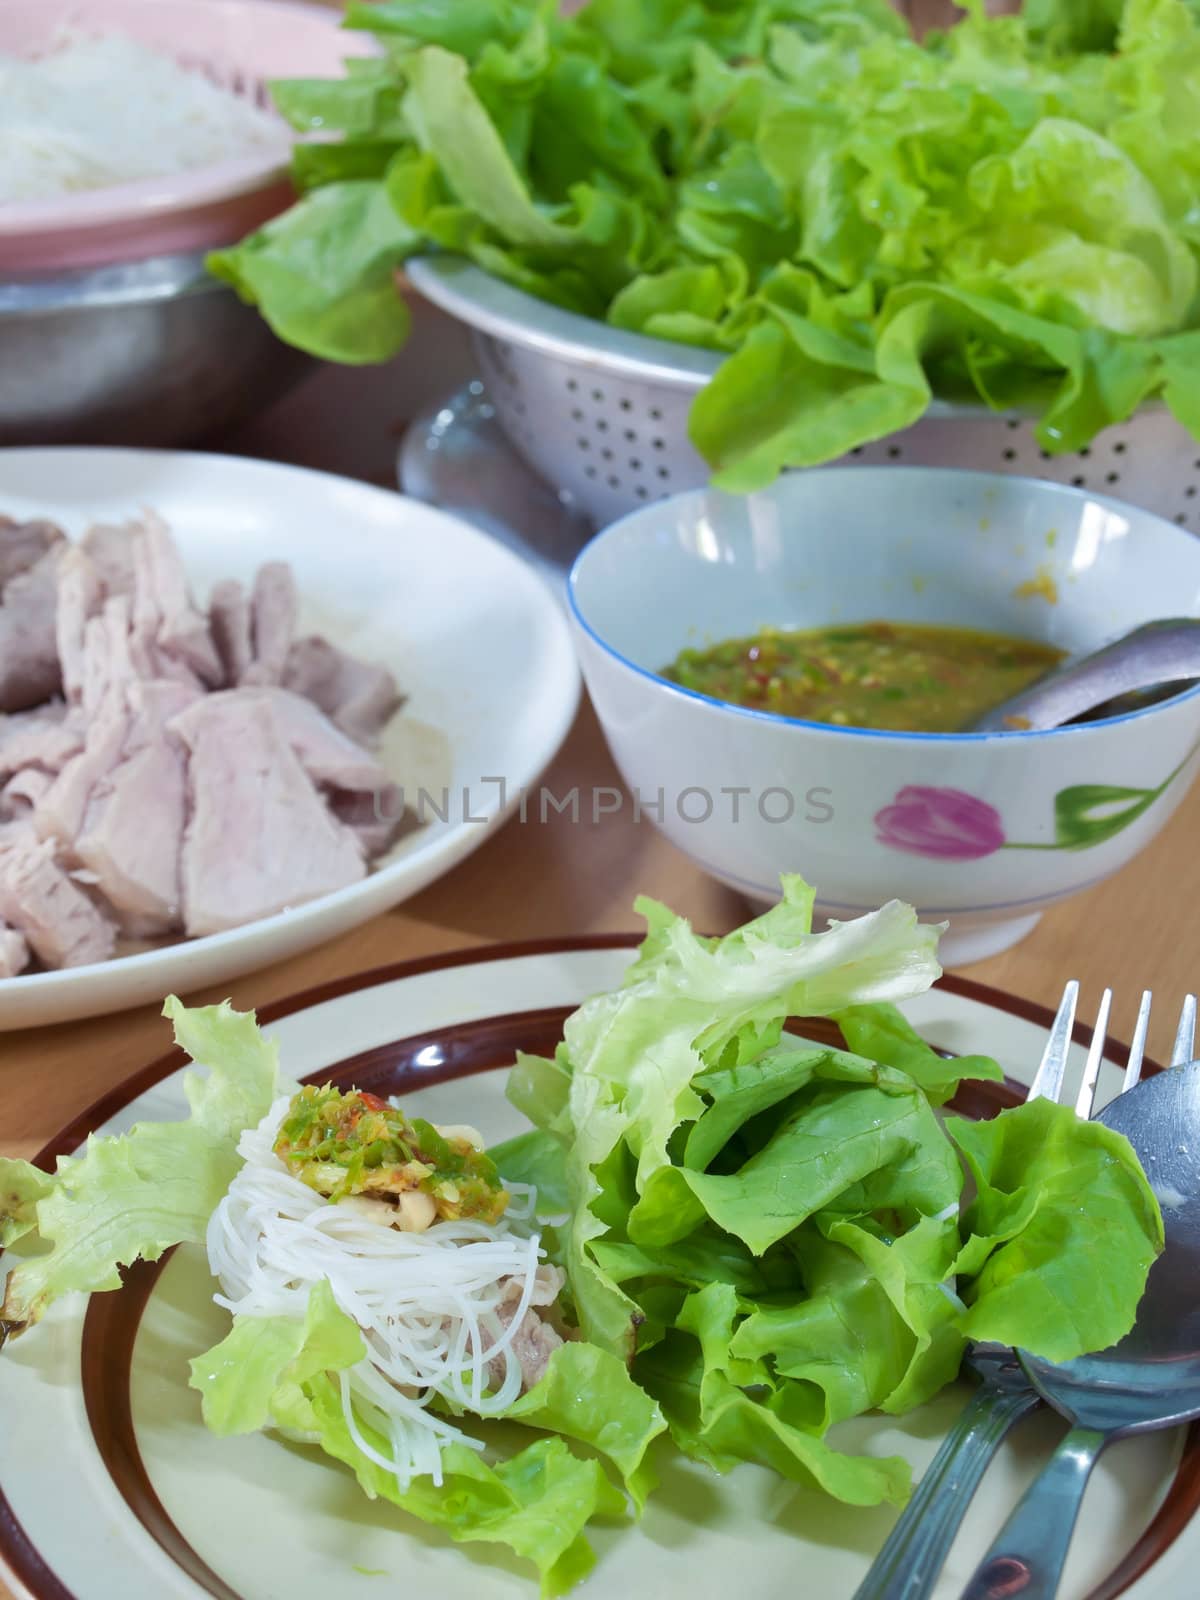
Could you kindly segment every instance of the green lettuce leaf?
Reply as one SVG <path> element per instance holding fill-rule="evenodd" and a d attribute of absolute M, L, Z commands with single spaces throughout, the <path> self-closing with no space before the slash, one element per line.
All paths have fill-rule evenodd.
<path fill-rule="evenodd" d="M 596 1461 L 574 1458 L 563 1440 L 568 1437 L 586 1442 L 615 1462 L 640 1505 L 653 1482 L 645 1461 L 646 1448 L 665 1426 L 656 1406 L 615 1359 L 585 1345 L 565 1345 L 556 1350 L 543 1381 L 513 1405 L 509 1417 L 563 1436 L 541 1439 L 492 1466 L 463 1444 L 453 1443 L 443 1453 L 443 1484 L 418 1477 L 406 1489 L 358 1447 L 347 1422 L 333 1373 L 355 1366 L 366 1350 L 356 1323 L 337 1307 L 328 1282 L 312 1289 L 304 1318 L 238 1316 L 228 1337 L 191 1363 L 191 1385 L 201 1393 L 204 1422 L 221 1436 L 274 1427 L 303 1436 L 352 1469 L 368 1496 L 381 1496 L 421 1520 L 443 1529 L 453 1540 L 503 1543 L 538 1567 L 545 1596 L 559 1595 L 585 1575 L 595 1560 L 581 1532 L 593 1515 L 624 1516 L 625 1503 Z M 387 1443 L 356 1405 L 354 1422 L 361 1436 L 386 1457 Z"/>
<path fill-rule="evenodd" d="M 120 1137 L 89 1139 L 83 1156 L 60 1157 L 51 1186 L 36 1185 L 27 1173 L 19 1181 L 34 1202 L 37 1233 L 49 1249 L 22 1262 L 8 1274 L 0 1318 L 0 1330 L 11 1335 L 34 1322 L 54 1299 L 69 1291 L 109 1290 L 120 1286 L 119 1268 L 140 1259 L 154 1261 L 175 1243 L 203 1241 L 209 1218 L 241 1165 L 236 1148 L 241 1131 L 260 1122 L 280 1090 L 276 1046 L 259 1033 L 253 1013 L 240 1014 L 226 1004 L 189 1010 L 171 996 L 163 1011 L 174 1023 L 177 1042 L 196 1063 L 208 1066 L 207 1077 L 186 1073 L 183 1086 L 192 1115 L 181 1123 L 140 1123 Z M 22 1206 L 18 1226 L 27 1227 L 28 1213 Z"/>
<path fill-rule="evenodd" d="M 894 903 L 871 915 L 815 935 L 811 930 L 813 892 L 801 879 L 787 877 L 780 904 L 722 941 L 697 939 L 685 920 L 656 913 L 652 947 L 642 953 L 623 988 L 585 1003 L 564 1025 L 564 1047 L 572 1069 L 568 1106 L 574 1137 L 567 1168 L 572 1217 L 565 1236 L 572 1291 L 582 1330 L 589 1340 L 628 1358 L 640 1314 L 628 1297 L 597 1267 L 590 1247 L 608 1230 L 592 1207 L 602 1189 L 594 1173 L 624 1140 L 637 1161 L 637 1186 L 643 1190 L 654 1172 L 669 1165 L 668 1144 L 678 1127 L 699 1117 L 706 1105 L 694 1081 L 707 1069 L 751 1058 L 776 1040 L 788 1015 L 819 1015 L 851 1004 L 893 1000 L 923 990 L 938 976 L 935 929 L 920 927 L 911 908 Z"/>
<path fill-rule="evenodd" d="M 1197 290 L 1196 262 L 1188 245 L 1177 237 L 1154 186 L 1119 147 L 1095 131 L 1065 118 L 1045 117 L 1012 153 L 981 159 L 970 176 L 972 198 L 991 225 L 961 245 L 955 261 L 955 275 L 986 274 L 1000 263 L 1006 284 L 1032 313 L 1052 316 L 1061 301 L 1072 320 L 1119 334 L 1150 335 L 1175 329 L 1187 315 Z"/>
<path fill-rule="evenodd" d="M 705 1072 L 699 1087 L 707 1106 L 688 1130 L 681 1165 L 701 1172 L 750 1120 L 788 1100 L 817 1077 L 830 1078 L 871 1070 L 871 1063 L 828 1049 L 816 1049 L 783 1042 L 765 1050 L 756 1059 Z"/>
<path fill-rule="evenodd" d="M 971 1338 L 1016 1345 L 1056 1362 L 1112 1345 L 1131 1329 L 1149 1268 L 1164 1246 L 1160 1207 L 1126 1138 L 1099 1123 L 1080 1121 L 1070 1109 L 1041 1099 L 1006 1111 L 986 1123 L 951 1119 L 946 1129 L 965 1157 L 977 1194 L 965 1218 L 966 1241 L 953 1269 L 969 1280 L 962 1292 L 968 1306 L 962 1329 Z"/>
<path fill-rule="evenodd" d="M 599 1463 L 576 1458 L 561 1438 L 547 1437 L 534 1442 L 514 1456 L 492 1466 L 466 1445 L 452 1444 L 442 1452 L 443 1482 L 435 1486 L 430 1478 L 416 1478 L 402 1491 L 395 1477 L 362 1452 L 350 1433 L 335 1380 L 323 1372 L 276 1400 L 275 1422 L 316 1439 L 325 1453 L 349 1467 L 369 1498 L 384 1498 L 419 1520 L 441 1529 L 453 1541 L 503 1544 L 534 1565 L 540 1574 L 542 1595 L 548 1598 L 565 1593 L 591 1571 L 596 1559 L 581 1531 L 594 1516 L 619 1517 L 625 1515 L 625 1500 L 609 1481 Z M 386 1453 L 386 1440 L 367 1421 L 357 1418 L 360 1434 L 375 1450 Z"/>
<path fill-rule="evenodd" d="M 928 1100 L 912 1080 L 877 1063 L 838 1052 L 787 1052 L 810 1064 L 808 1084 L 779 1110 L 767 1141 L 734 1170 L 712 1173 L 687 1166 L 661 1168 L 650 1176 L 629 1218 L 629 1232 L 636 1243 L 671 1244 L 708 1218 L 760 1255 L 811 1216 L 829 1208 L 860 1210 L 905 1208 L 932 1215 L 957 1201 L 962 1177 L 953 1151 L 939 1132 Z M 692 1157 L 692 1136 L 703 1142 L 708 1119 L 724 1110 L 722 1098 L 696 1122 L 684 1156 Z M 778 1049 L 759 1060 L 777 1063 L 785 1053 Z"/>
<path fill-rule="evenodd" d="M 569 1341 L 554 1350 L 546 1373 L 534 1388 L 514 1402 L 505 1417 L 584 1443 L 601 1453 L 617 1468 L 639 1511 L 657 1482 L 646 1456 L 652 1441 L 665 1430 L 666 1424 L 655 1402 L 635 1383 L 626 1366 L 614 1356 L 587 1343 Z"/>
<path fill-rule="evenodd" d="M 358 139 L 402 138 L 409 131 L 401 113 L 402 89 L 385 63 L 360 62 L 358 71 L 341 79 L 296 79 L 272 81 L 271 96 L 276 108 L 296 130 L 303 132 L 339 131 L 352 137 L 335 148 L 350 148 Z"/>
<path fill-rule="evenodd" d="M 912 1227 L 895 1239 L 881 1234 L 877 1224 L 827 1216 L 818 1220 L 823 1234 L 832 1243 L 842 1245 L 860 1260 L 866 1271 L 887 1297 L 893 1315 L 912 1338 L 906 1369 L 897 1384 L 875 1402 L 884 1411 L 903 1415 L 928 1399 L 956 1377 L 965 1343 L 959 1303 L 948 1289 L 958 1237 L 957 1217 L 939 1213 L 921 1216 Z"/>
<path fill-rule="evenodd" d="M 409 329 L 408 310 L 394 280 L 397 268 L 417 246 L 418 236 L 397 214 L 381 184 L 359 177 L 312 189 L 292 208 L 234 247 L 209 254 L 208 270 L 234 287 L 246 302 L 259 305 L 271 327 L 282 339 L 318 357 L 356 364 L 386 361 L 402 347 Z"/>
<path fill-rule="evenodd" d="M 963 1080 L 1001 1080 L 1004 1074 L 997 1062 L 988 1057 L 977 1055 L 943 1056 L 929 1047 L 895 1005 L 856 1006 L 837 1013 L 834 1017 L 851 1051 L 872 1061 L 898 1069 L 915 1082 L 934 1106 L 940 1106 L 952 1098 Z"/>
<path fill-rule="evenodd" d="M 0 1249 L 7 1248 L 36 1228 L 36 1204 L 48 1195 L 54 1186 L 53 1180 L 47 1173 L 27 1162 L 12 1158 L 0 1157 Z"/>
<path fill-rule="evenodd" d="M 536 1214 L 541 1217 L 552 1217 L 563 1213 L 570 1207 L 566 1166 L 567 1146 L 560 1137 L 540 1129 L 533 1129 L 489 1149 L 489 1154 L 496 1163 L 504 1182 L 533 1184 L 537 1192 Z"/>
<path fill-rule="evenodd" d="M 569 1103 L 571 1072 L 565 1056 L 551 1060 L 518 1051 L 515 1065 L 509 1075 L 506 1090 L 509 1100 L 537 1128 L 552 1133 L 561 1133 L 569 1128 Z"/>
<path fill-rule="evenodd" d="M 436 159 L 446 185 L 458 201 L 514 245 L 566 250 L 572 242 L 572 230 L 534 203 L 497 130 L 472 87 L 466 62 L 460 57 L 436 45 L 417 52 L 408 65 L 409 97 L 406 104 L 420 147 Z"/>
<path fill-rule="evenodd" d="M 840 1451 L 830 1428 L 873 1409 L 903 1415 L 954 1379 L 969 1338 L 994 1338 L 1062 1358 L 1129 1326 L 1162 1236 L 1156 1204 L 1131 1151 L 1102 1128 L 1037 1101 L 984 1124 L 940 1121 L 937 1110 L 966 1078 L 998 1079 L 1000 1066 L 985 1055 L 945 1060 L 918 1035 L 893 1002 L 924 988 L 936 973 L 932 934 L 895 909 L 813 936 L 811 888 L 788 878 L 780 904 L 724 939 L 701 938 L 657 902 L 639 901 L 648 934 L 617 989 L 589 1000 L 567 1020 L 555 1058 L 521 1058 L 510 1091 L 539 1127 L 510 1146 L 529 1172 L 564 1173 L 572 1216 L 557 1238 L 572 1303 L 587 1337 L 628 1364 L 636 1382 L 658 1402 L 678 1448 L 721 1471 L 752 1460 L 855 1505 L 903 1499 L 908 1483 L 904 1463 L 863 1459 Z M 781 1030 L 788 1017 L 821 1012 L 835 1017 L 852 1049 L 817 1047 Z M 963 1218 L 964 1161 L 976 1191 Z M 1121 1253 L 1120 1270 L 1105 1269 L 1109 1249 Z"/>
<path fill-rule="evenodd" d="M 788 1381 L 773 1387 L 765 1401 L 749 1397 L 742 1385 L 765 1380 L 766 1370 L 761 1363 L 733 1353 L 733 1328 L 738 1311 L 734 1290 L 718 1283 L 690 1297 L 681 1315 L 679 1330 L 638 1361 L 638 1378 L 660 1402 L 678 1446 L 719 1471 L 726 1471 L 741 1461 L 759 1461 L 788 1479 L 814 1485 L 849 1504 L 872 1505 L 887 1501 L 902 1505 L 909 1491 L 910 1470 L 903 1459 L 850 1456 L 825 1443 L 815 1423 L 809 1385 Z"/>
<path fill-rule="evenodd" d="M 270 1425 L 275 1397 L 282 1387 L 288 1394 L 319 1374 L 351 1368 L 366 1355 L 365 1343 L 355 1322 L 337 1307 L 329 1282 L 324 1279 L 311 1290 L 304 1320 L 283 1316 L 237 1316 L 230 1332 L 218 1345 L 190 1362 L 190 1385 L 200 1392 L 204 1424 L 219 1436 L 252 1433 Z"/>
<path fill-rule="evenodd" d="M 768 912 L 717 943 L 697 938 L 682 917 L 659 925 L 657 953 L 644 956 L 622 989 L 585 1003 L 564 1025 L 564 1045 L 572 1067 L 569 1108 L 578 1137 L 592 1107 L 609 1099 L 639 1158 L 640 1179 L 666 1162 L 666 1142 L 676 1126 L 704 1109 L 692 1083 L 699 1073 L 775 1042 L 787 1016 L 826 1015 L 849 1004 L 873 1003 L 921 992 L 941 974 L 936 959 L 937 930 L 919 924 L 912 908 L 893 901 L 879 911 L 815 935 L 811 930 L 813 891 L 797 877 L 782 879 L 783 899 Z M 600 1125 L 591 1144 L 601 1159 L 615 1144 L 608 1125 Z"/>
<path fill-rule="evenodd" d="M 1185 341 L 1200 328 L 1200 145 L 1192 132 L 1200 85 L 1200 4 L 1195 0 L 1029 0 L 1022 17 L 990 18 L 974 3 L 958 26 L 916 44 L 887 0 L 593 0 L 565 19 L 548 0 L 351 0 L 348 25 L 377 34 L 383 55 L 349 64 L 343 81 L 284 81 L 275 98 L 296 128 L 341 134 L 296 150 L 297 209 L 212 261 L 288 340 L 336 360 L 383 360 L 402 344 L 407 322 L 391 276 L 413 251 L 452 250 L 528 293 L 628 330 L 724 352 L 727 358 L 693 405 L 689 430 L 721 487 L 738 492 L 766 485 L 781 468 L 816 465 L 918 422 L 934 397 L 1032 413 L 1046 451 L 1073 451 L 1156 397 L 1196 432 L 1200 374 Z"/>
<path fill-rule="evenodd" d="M 1085 50 L 1110 50 L 1115 46 L 1125 0 L 1026 0 L 1023 10 L 1031 35 L 1038 39 L 1044 39 L 1056 49 L 1064 53 Z"/>
<path fill-rule="evenodd" d="M 534 8 L 517 0 L 371 0 L 370 5 L 351 0 L 346 9 L 346 26 L 418 43 L 438 45 L 474 60 L 490 43 L 508 47 L 516 42 L 529 22 Z"/>
<path fill-rule="evenodd" d="M 960 1305 L 941 1288 L 958 1245 L 954 1219 L 924 1221 L 890 1244 L 858 1224 L 831 1217 L 797 1235 L 794 1246 L 803 1268 L 806 1293 L 753 1306 L 734 1331 L 730 1348 L 734 1357 L 768 1363 L 777 1381 L 788 1380 L 811 1389 L 814 1424 L 822 1430 L 874 1408 L 901 1414 L 930 1396 L 956 1375 L 966 1340 L 958 1326 Z"/>
<path fill-rule="evenodd" d="M 698 1220 L 707 1217 L 760 1254 L 818 1212 L 848 1204 L 862 1210 L 912 1206 L 927 1216 L 957 1202 L 962 1177 L 954 1154 L 938 1134 L 930 1106 L 916 1086 L 881 1077 L 878 1083 L 799 1099 L 799 1104 L 782 1118 L 767 1144 L 734 1172 L 720 1175 L 673 1168 L 698 1204 Z M 641 1203 L 629 1220 L 632 1236 L 668 1244 L 690 1216 L 686 1209 L 674 1220 L 661 1204 L 644 1219 Z"/>

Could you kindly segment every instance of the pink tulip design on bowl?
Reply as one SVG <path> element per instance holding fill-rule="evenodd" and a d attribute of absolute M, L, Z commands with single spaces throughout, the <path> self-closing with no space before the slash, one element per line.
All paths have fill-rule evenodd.
<path fill-rule="evenodd" d="M 1003 848 L 1006 842 L 1000 815 L 992 805 L 968 793 L 952 788 L 909 786 L 900 790 L 891 803 L 881 809 L 874 818 L 879 843 L 894 849 L 939 860 L 962 861 L 981 859 Z"/>

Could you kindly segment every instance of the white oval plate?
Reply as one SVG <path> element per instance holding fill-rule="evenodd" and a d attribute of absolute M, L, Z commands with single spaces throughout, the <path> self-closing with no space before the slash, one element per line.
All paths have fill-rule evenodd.
<path fill-rule="evenodd" d="M 0 980 L 0 1031 L 98 1015 L 227 980 L 285 958 L 372 918 L 425 887 L 478 846 L 553 758 L 575 718 L 580 678 L 560 605 L 540 577 L 496 542 L 462 521 L 384 489 L 291 466 L 202 453 L 49 448 L 0 450 L 0 514 L 51 517 L 75 538 L 94 520 L 126 518 L 147 505 L 167 519 L 200 599 L 220 577 L 249 578 L 265 559 L 288 559 L 294 568 L 301 598 L 300 630 L 325 632 L 334 642 L 391 668 L 408 700 L 385 737 L 384 763 L 410 796 L 423 785 L 432 799 L 422 805 L 424 824 L 404 838 L 362 882 L 286 912 L 217 935 L 169 944 L 90 966 Z"/>
<path fill-rule="evenodd" d="M 318 1454 L 265 1437 L 217 1440 L 200 1423 L 198 1396 L 187 1387 L 187 1361 L 224 1333 L 202 1252 L 188 1247 L 114 1296 L 70 1297 L 0 1356 L 0 1556 L 19 1592 L 41 1600 L 279 1600 L 401 1593 L 438 1595 L 444 1600 L 536 1600 L 532 1572 L 483 1547 L 459 1547 L 383 1502 L 368 1502 L 346 1471 Z M 466 1062 L 498 1068 L 405 1093 L 405 1105 L 441 1120 L 474 1122 L 491 1141 L 518 1131 L 522 1121 L 503 1098 L 504 1070 L 515 1037 L 540 1050 L 561 1019 L 543 1013 L 615 985 L 630 953 L 617 939 L 592 939 L 435 958 L 312 991 L 267 1012 L 287 1070 L 300 1077 L 357 1057 L 352 1080 L 378 1089 L 402 1058 L 412 1079 Z M 595 1600 L 659 1597 L 716 1600 L 747 1592 L 765 1600 L 850 1600 L 895 1517 L 891 1510 L 850 1508 L 752 1466 L 723 1477 L 676 1459 L 641 1523 L 592 1530 L 600 1564 L 579 1593 Z M 1059 1600 L 1175 1600 L 1194 1591 L 1200 1531 L 1190 1512 L 1199 1492 L 1194 1445 L 1177 1479 L 1182 1440 L 1179 1432 L 1125 1440 L 1105 1453 L 1089 1487 Z M 978 985 L 952 980 L 905 1009 L 929 1039 L 956 1051 L 991 1051 L 1014 1079 L 1027 1083 L 1045 1036 L 1045 1013 Z M 1023 1424 L 998 1456 L 968 1516 L 936 1591 L 936 1600 L 954 1600 L 1005 1515 L 1063 1429 L 1044 1412 Z M 957 1387 L 906 1418 L 863 1417 L 839 1435 L 851 1448 L 906 1455 L 921 1472 L 965 1397 Z M 122 1131 L 138 1120 L 183 1114 L 177 1057 L 144 1071 L 75 1125 L 55 1147 L 68 1150 L 88 1131 Z M 129 1336 L 131 1359 L 101 1327 L 110 1312 Z M 1107 1100 L 1120 1082 L 1116 1069 L 1106 1065 L 1100 1096 Z M 124 1407 L 124 1438 L 112 1420 Z"/>

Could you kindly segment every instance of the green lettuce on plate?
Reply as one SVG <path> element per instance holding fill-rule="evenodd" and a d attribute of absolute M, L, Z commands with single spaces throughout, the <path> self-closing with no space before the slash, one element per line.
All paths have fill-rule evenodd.
<path fill-rule="evenodd" d="M 224 1339 L 190 1363 L 205 1424 L 225 1437 L 268 1429 L 318 1448 L 353 1472 L 360 1486 L 459 1541 L 502 1545 L 537 1568 L 545 1596 L 562 1594 L 592 1568 L 588 1523 L 641 1511 L 655 1487 L 654 1456 L 666 1443 L 720 1472 L 751 1461 L 857 1506 L 903 1501 L 910 1486 L 907 1462 L 839 1449 L 836 1425 L 866 1412 L 908 1413 L 956 1377 L 968 1339 L 1002 1340 L 1059 1360 L 1115 1342 L 1128 1330 L 1163 1235 L 1158 1205 L 1126 1139 L 1041 1100 L 974 1123 L 943 1112 L 962 1081 L 1001 1076 L 988 1056 L 943 1057 L 922 1040 L 896 1007 L 938 979 L 937 933 L 901 903 L 814 934 L 814 890 L 790 876 L 775 907 L 724 938 L 703 938 L 659 903 L 639 901 L 647 935 L 617 989 L 591 997 L 568 1018 L 555 1057 L 521 1056 L 508 1078 L 508 1093 L 531 1127 L 490 1152 L 507 1182 L 537 1185 L 542 1243 L 567 1274 L 559 1310 L 572 1336 L 552 1350 L 544 1374 L 500 1413 L 501 1428 L 435 1393 L 436 1416 L 462 1430 L 440 1450 L 440 1468 L 402 1473 L 390 1451 L 392 1391 L 323 1265 L 289 1314 L 239 1312 Z M 48 1174 L 20 1161 L 0 1161 L 0 1241 L 20 1253 L 6 1280 L 0 1334 L 21 1333 L 61 1294 L 118 1287 L 121 1267 L 199 1241 L 244 1163 L 239 1142 L 294 1091 L 252 1017 L 222 1006 L 191 1010 L 168 1000 L 179 1044 L 207 1073 L 184 1078 L 190 1117 L 95 1139 Z M 846 1047 L 814 1043 L 791 1029 L 808 1017 L 834 1018 Z M 462 11 L 467 34 L 513 12 Z"/>
<path fill-rule="evenodd" d="M 455 1441 L 442 1452 L 442 1483 L 418 1476 L 405 1486 L 372 1455 L 387 1459 L 385 1424 L 355 1395 L 351 1427 L 338 1378 L 367 1356 L 363 1335 L 323 1279 L 310 1292 L 304 1317 L 238 1315 L 224 1340 L 191 1362 L 191 1385 L 200 1392 L 203 1420 L 219 1436 L 271 1429 L 314 1445 L 350 1469 L 369 1497 L 381 1496 L 456 1541 L 503 1544 L 537 1568 L 544 1596 L 560 1595 L 586 1575 L 595 1559 L 583 1531 L 592 1518 L 624 1518 L 630 1501 L 639 1512 L 656 1481 L 647 1454 L 666 1426 L 658 1405 L 614 1354 L 577 1339 L 553 1351 L 545 1375 L 502 1414 L 541 1435 L 519 1449 L 486 1458 Z M 238 1139 L 296 1087 L 279 1073 L 277 1045 L 262 1036 L 252 1015 L 222 1005 L 189 1010 L 173 997 L 164 1005 L 181 1048 L 208 1072 L 183 1078 L 191 1115 L 182 1122 L 141 1122 L 119 1137 L 90 1137 L 81 1156 L 60 1157 L 53 1176 L 23 1161 L 0 1160 L 0 1245 L 36 1245 L 7 1273 L 0 1313 L 0 1344 L 35 1323 L 54 1300 L 71 1291 L 95 1292 L 120 1287 L 120 1267 L 157 1259 L 177 1243 L 203 1244 L 210 1219 L 242 1165 Z"/>
<path fill-rule="evenodd" d="M 191 1385 L 201 1393 L 203 1421 L 217 1435 L 228 1436 L 270 1429 L 313 1445 L 351 1470 L 368 1498 L 383 1498 L 458 1542 L 503 1544 L 538 1569 L 543 1596 L 561 1595 L 590 1572 L 596 1558 L 583 1530 L 594 1518 L 625 1519 L 629 1505 L 603 1463 L 612 1467 L 639 1513 L 656 1481 L 646 1453 L 666 1426 L 659 1408 L 616 1357 L 585 1342 L 569 1342 L 554 1351 L 543 1379 L 508 1408 L 503 1417 L 546 1435 L 508 1453 L 494 1450 L 485 1458 L 463 1443 L 451 1442 L 441 1451 L 441 1483 L 419 1475 L 402 1485 L 394 1472 L 379 1464 L 389 1450 L 385 1423 L 356 1394 L 351 1427 L 338 1377 L 363 1360 L 367 1352 L 359 1327 L 336 1303 L 327 1281 L 311 1290 L 304 1322 L 285 1316 L 235 1316 L 231 1332 L 216 1346 L 191 1361 Z M 569 1440 L 585 1446 L 582 1454 L 572 1451 Z"/>
<path fill-rule="evenodd" d="M 1044 1100 L 1006 1110 L 987 1123 L 940 1118 L 936 1110 L 964 1079 L 998 1079 L 997 1063 L 980 1055 L 945 1060 L 920 1039 L 892 1002 L 922 990 L 937 976 L 933 933 L 899 904 L 820 934 L 811 932 L 812 890 L 792 877 L 780 905 L 723 940 L 703 939 L 659 905 L 642 901 L 649 934 L 621 989 L 589 1001 L 569 1018 L 555 1059 L 522 1058 L 510 1078 L 509 1098 L 541 1127 L 497 1151 L 497 1160 L 568 1199 L 557 1242 L 582 1332 L 595 1344 L 620 1356 L 664 1411 L 677 1447 L 720 1470 L 754 1460 L 857 1505 L 904 1499 L 910 1478 L 904 1461 L 843 1454 L 828 1435 L 834 1424 L 873 1409 L 904 1414 L 956 1377 L 968 1339 L 1003 1341 L 1060 1360 L 1114 1343 L 1130 1329 L 1150 1266 L 1163 1245 L 1161 1212 L 1125 1138 Z M 835 1016 L 850 1050 L 811 1045 L 782 1029 L 789 1016 Z M 964 1210 L 964 1162 L 975 1192 Z"/>
<path fill-rule="evenodd" d="M 45 1248 L 9 1271 L 0 1310 L 0 1344 L 38 1319 L 52 1301 L 67 1292 L 118 1289 L 121 1268 L 139 1260 L 154 1261 L 175 1244 L 203 1242 L 208 1221 L 241 1166 L 236 1147 L 242 1131 L 260 1122 L 281 1090 L 277 1046 L 261 1037 L 253 1015 L 236 1013 L 228 1004 L 189 1010 L 172 996 L 163 1009 L 174 1025 L 177 1045 L 209 1069 L 206 1077 L 186 1074 L 183 1087 L 192 1115 L 184 1122 L 138 1124 L 122 1137 L 89 1138 L 82 1155 L 60 1157 L 53 1179 L 26 1162 L 5 1161 L 0 1169 L 0 1244 L 9 1245 L 34 1230 Z"/>
<path fill-rule="evenodd" d="M 363 1438 L 378 1452 L 386 1451 L 386 1439 L 356 1404 L 355 1436 L 347 1421 L 336 1375 L 361 1361 L 366 1351 L 360 1329 L 337 1305 L 327 1282 L 312 1289 L 304 1322 L 283 1316 L 239 1316 L 226 1339 L 191 1362 L 191 1384 L 201 1393 L 204 1422 L 220 1436 L 252 1432 L 268 1426 L 313 1443 L 352 1470 L 369 1498 L 383 1497 L 458 1542 L 502 1543 L 538 1567 L 545 1596 L 562 1594 L 590 1571 L 596 1560 L 582 1530 L 593 1517 L 624 1518 L 627 1503 L 597 1459 L 574 1455 L 565 1440 L 574 1438 L 614 1465 L 639 1508 L 653 1484 L 645 1453 L 664 1425 L 658 1409 L 615 1358 L 584 1343 L 565 1344 L 555 1351 L 544 1379 L 512 1406 L 506 1417 L 551 1434 L 494 1463 L 454 1442 L 442 1452 L 442 1484 L 418 1477 L 401 1489 L 395 1476 L 362 1450 Z"/>
<path fill-rule="evenodd" d="M 346 26 L 374 34 L 381 54 L 349 62 L 344 80 L 287 80 L 272 86 L 278 108 L 299 132 L 322 137 L 296 149 L 294 210 L 210 259 L 210 268 L 254 304 L 282 337 L 327 359 L 384 361 L 403 346 L 408 322 L 393 276 L 412 253 L 453 251 L 530 294 L 624 329 L 719 351 L 727 358 L 693 405 L 690 434 L 725 490 L 760 488 L 783 468 L 815 465 L 917 422 L 934 398 L 1035 414 L 1046 451 L 1074 451 L 1148 401 L 1160 400 L 1200 435 L 1200 136 L 1200 7 L 1192 0 L 1030 0 L 1022 17 L 987 18 L 981 0 L 963 0 L 961 24 L 916 44 L 888 0 L 594 0 L 566 19 L 552 0 L 350 0 Z"/>

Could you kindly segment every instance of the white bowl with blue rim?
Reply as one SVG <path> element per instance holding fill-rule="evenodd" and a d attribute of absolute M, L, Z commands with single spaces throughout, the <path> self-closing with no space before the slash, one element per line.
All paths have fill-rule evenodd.
<path fill-rule="evenodd" d="M 864 620 L 945 624 L 1036 638 L 1071 653 L 1090 649 L 1149 619 L 1200 614 L 1200 541 L 1177 525 L 1117 501 L 1049 482 L 946 469 L 870 466 L 797 473 L 748 498 L 701 490 L 654 503 L 603 530 L 581 551 L 569 578 L 569 601 L 576 642 L 589 691 L 638 815 L 713 875 L 756 901 L 777 899 L 779 874 L 797 870 L 818 887 L 820 913 L 844 921 L 894 896 L 913 903 L 926 919 L 949 920 L 941 960 L 955 966 L 997 953 L 1026 936 L 1046 909 L 1109 876 L 1135 858 L 1176 809 L 1200 765 L 1200 686 L 1136 713 L 1047 732 L 939 734 L 893 733 L 832 726 L 736 707 L 672 684 L 660 672 L 683 649 L 752 634 L 765 625 L 803 629 Z"/>

